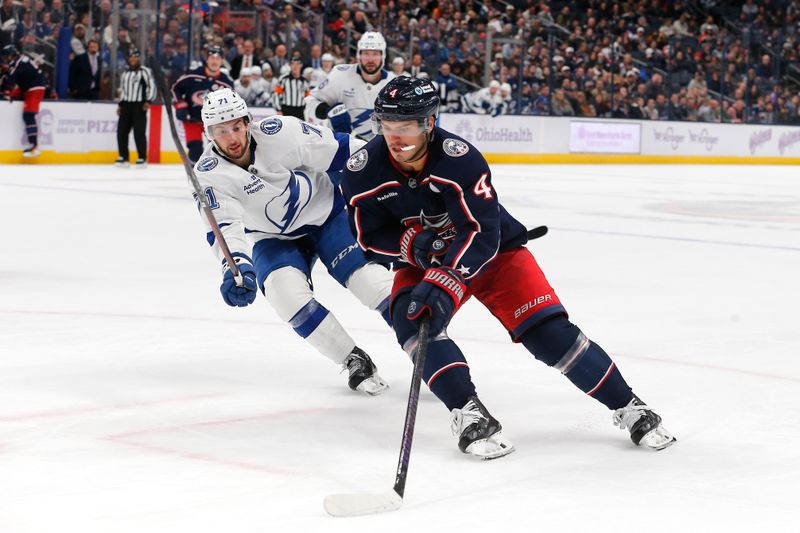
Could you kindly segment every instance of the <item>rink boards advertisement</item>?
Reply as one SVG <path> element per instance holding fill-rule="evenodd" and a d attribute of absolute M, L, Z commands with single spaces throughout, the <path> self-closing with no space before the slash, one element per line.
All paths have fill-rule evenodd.
<path fill-rule="evenodd" d="M 568 117 L 500 116 L 465 114 L 441 114 L 439 120 L 440 126 L 464 138 L 483 152 L 490 163 L 771 163 L 800 164 L 800 127 L 655 121 L 613 120 Z M 44 101 L 38 115 L 40 157 L 23 160 L 21 150 L 26 144 L 21 102 L 0 104 L 0 119 L 5 126 L 4 134 L 0 140 L 0 163 L 112 163 L 117 156 L 117 105 L 110 102 L 74 102 Z M 148 162 L 180 163 L 162 106 L 152 106 L 148 113 Z M 275 114 L 273 108 L 252 108 L 251 112 L 257 120 Z M 137 154 L 131 133 L 128 144 L 133 159 Z M 178 120 L 178 134 L 183 142 L 183 130 Z"/>

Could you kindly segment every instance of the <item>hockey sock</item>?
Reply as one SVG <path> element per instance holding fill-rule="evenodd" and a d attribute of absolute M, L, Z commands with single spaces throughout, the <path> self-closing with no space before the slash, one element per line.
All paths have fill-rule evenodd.
<path fill-rule="evenodd" d="M 604 350 L 585 336 L 578 327 L 571 323 L 564 316 L 558 316 L 538 324 L 526 332 L 521 339 L 522 343 L 536 358 L 564 374 L 574 385 L 612 410 L 625 406 L 633 397 L 631 389 L 625 381 L 615 364 Z"/>
<path fill-rule="evenodd" d="M 23 119 L 25 123 L 26 127 L 26 132 L 29 143 L 33 145 L 38 145 L 38 129 L 36 121 L 36 113 L 30 112 L 23 112 Z"/>
<path fill-rule="evenodd" d="M 392 327 L 392 323 L 390 309 L 390 297 L 388 297 L 378 306 L 377 310 L 381 315 L 382 317 L 390 327 Z"/>
<path fill-rule="evenodd" d="M 468 365 L 462 353 L 456 344 L 449 338 L 441 336 L 429 342 L 427 350 L 427 354 L 423 371 L 423 379 L 433 394 L 442 401 L 449 410 L 464 407 L 469 397 L 476 394 L 474 384 L 472 383 Z"/>
<path fill-rule="evenodd" d="M 290 326 L 294 329 L 296 333 L 308 341 L 313 347 L 336 363 L 341 363 L 354 347 L 355 343 L 332 314 L 327 309 L 312 298 L 309 302 L 300 309 L 289 321 Z"/>
<path fill-rule="evenodd" d="M 203 152 L 203 143 L 201 139 L 196 141 L 187 141 L 188 153 L 188 157 L 192 163 L 196 163 L 200 158 Z"/>

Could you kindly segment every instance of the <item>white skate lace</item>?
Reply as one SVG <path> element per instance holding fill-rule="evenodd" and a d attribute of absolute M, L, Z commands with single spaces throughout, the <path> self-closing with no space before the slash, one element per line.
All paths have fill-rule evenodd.
<path fill-rule="evenodd" d="M 485 418 L 475 404 L 470 400 L 463 409 L 453 409 L 451 415 L 451 430 L 453 435 L 457 436 L 461 435 L 463 428 L 468 427 L 472 424 L 477 422 Z"/>
<path fill-rule="evenodd" d="M 623 429 L 630 429 L 644 414 L 650 408 L 645 405 L 635 405 L 631 406 L 627 406 L 616 410 L 613 415 L 613 423 Z"/>

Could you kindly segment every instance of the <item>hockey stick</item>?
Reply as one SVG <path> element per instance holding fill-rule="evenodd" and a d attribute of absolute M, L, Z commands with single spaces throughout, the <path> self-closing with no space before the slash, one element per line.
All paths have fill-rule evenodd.
<path fill-rule="evenodd" d="M 231 271 L 237 286 L 243 287 L 243 278 L 235 262 L 210 206 L 209 200 L 202 190 L 191 163 L 188 158 L 178 135 L 174 117 L 171 96 L 171 92 L 168 87 L 157 58 L 152 57 L 153 72 L 158 88 L 161 93 L 173 140 L 185 169 L 186 175 L 192 187 L 214 235 Z"/>
<path fill-rule="evenodd" d="M 422 320 L 419 331 L 418 340 L 406 413 L 396 477 L 393 489 L 383 493 L 341 494 L 328 495 L 324 500 L 324 509 L 332 516 L 341 517 L 365 515 L 397 510 L 402 505 L 409 465 L 410 455 L 424 365 L 427 353 L 429 334 L 429 317 L 425 316 Z"/>
<path fill-rule="evenodd" d="M 527 231 L 527 237 L 529 241 L 542 237 L 548 233 L 548 226 L 539 226 Z"/>

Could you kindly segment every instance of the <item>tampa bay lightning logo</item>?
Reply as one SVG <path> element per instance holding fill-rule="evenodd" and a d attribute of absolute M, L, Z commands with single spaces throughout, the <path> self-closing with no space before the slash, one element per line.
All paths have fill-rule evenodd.
<path fill-rule="evenodd" d="M 215 157 L 207 157 L 200 161 L 197 165 L 197 170 L 203 172 L 207 172 L 215 168 L 218 164 L 218 159 Z"/>
<path fill-rule="evenodd" d="M 290 176 L 286 187 L 280 194 L 269 201 L 265 207 L 265 216 L 282 234 L 293 227 L 303 209 L 308 205 L 313 192 L 311 180 L 307 174 L 296 170 L 290 172 Z"/>
<path fill-rule="evenodd" d="M 273 135 L 277 133 L 281 130 L 282 126 L 282 122 L 280 120 L 273 118 L 267 119 L 261 122 L 260 128 L 262 132 L 268 135 Z"/>

